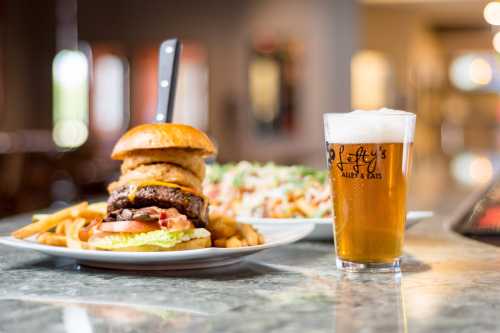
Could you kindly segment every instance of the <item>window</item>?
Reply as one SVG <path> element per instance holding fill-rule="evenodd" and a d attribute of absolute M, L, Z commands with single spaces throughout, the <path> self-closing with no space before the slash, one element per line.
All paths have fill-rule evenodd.
<path fill-rule="evenodd" d="M 88 137 L 88 104 L 89 92 L 88 61 L 84 53 L 74 50 L 61 50 L 54 59 L 52 68 L 53 76 L 53 139 L 57 146 L 61 148 L 75 148 L 84 144 Z"/>
<path fill-rule="evenodd" d="M 374 51 L 364 50 L 357 53 L 353 58 L 351 64 L 351 102 L 354 109 L 377 109 L 385 106 L 391 104 L 389 98 L 390 84 L 390 65 L 384 54 Z"/>
<path fill-rule="evenodd" d="M 128 64 L 124 58 L 108 53 L 97 57 L 94 63 L 94 81 L 93 100 L 92 123 L 92 130 L 95 130 L 97 135 L 107 137 L 114 138 L 120 135 L 123 130 L 127 128 L 129 120 L 128 79 Z"/>

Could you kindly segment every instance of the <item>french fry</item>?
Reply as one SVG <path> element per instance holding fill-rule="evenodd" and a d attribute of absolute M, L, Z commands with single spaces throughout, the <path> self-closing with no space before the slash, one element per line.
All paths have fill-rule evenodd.
<path fill-rule="evenodd" d="M 248 244 L 250 246 L 258 245 L 259 244 L 258 235 L 251 225 L 247 224 L 242 224 L 241 222 L 238 226 L 238 230 L 241 234 Z"/>
<path fill-rule="evenodd" d="M 262 244 L 265 242 L 264 238 L 251 224 L 243 224 L 237 223 L 235 219 L 230 216 L 217 212 L 218 213 L 213 212 L 210 214 L 209 223 L 207 228 L 211 233 L 214 246 L 224 248 L 231 248 L 251 246 Z"/>
<path fill-rule="evenodd" d="M 79 239 L 85 242 L 88 242 L 89 238 L 93 235 L 94 231 L 95 228 L 99 226 L 102 222 L 102 218 L 97 218 L 99 219 L 94 219 L 92 220 L 83 227 L 79 232 Z"/>
<path fill-rule="evenodd" d="M 68 220 L 65 226 L 66 233 L 67 247 L 77 249 L 84 249 L 88 248 L 88 243 L 80 241 L 80 232 L 83 227 L 88 223 L 84 218 L 78 218 L 72 221 Z"/>
<path fill-rule="evenodd" d="M 103 217 L 103 215 L 97 212 L 88 210 L 83 210 L 79 215 L 78 217 L 83 218 L 89 221 L 91 220 L 98 219 L 102 219 Z"/>
<path fill-rule="evenodd" d="M 281 207 L 277 206 L 272 208 L 274 209 L 270 211 L 269 214 L 271 218 L 286 218 L 290 215 L 288 214 L 287 214 L 281 210 Z"/>
<path fill-rule="evenodd" d="M 265 239 L 263 235 L 259 233 L 258 234 L 258 239 L 259 245 L 264 244 L 265 244 Z"/>
<path fill-rule="evenodd" d="M 227 239 L 226 238 L 223 238 L 219 239 L 215 239 L 213 243 L 214 243 L 215 247 L 224 248 L 225 248 L 227 243 Z"/>
<path fill-rule="evenodd" d="M 241 242 L 238 238 L 237 236 L 232 236 L 227 240 L 226 245 L 227 248 L 237 248 L 242 247 L 242 243 Z"/>
<path fill-rule="evenodd" d="M 57 226 L 58 223 L 65 219 L 79 216 L 82 210 L 88 206 L 88 202 L 84 202 L 79 204 L 66 208 L 43 218 L 37 222 L 28 225 L 24 227 L 13 232 L 12 236 L 16 238 L 23 239 L 39 233 L 47 231 Z"/>
<path fill-rule="evenodd" d="M 88 220 L 101 219 L 103 219 L 107 213 L 107 203 L 105 202 L 99 202 L 97 203 L 89 204 L 86 208 L 82 210 L 79 216 L 84 218 Z"/>
<path fill-rule="evenodd" d="M 42 232 L 37 238 L 38 242 L 44 244 L 48 245 L 65 247 L 67 244 L 65 235 L 61 235 L 55 234 L 51 232 Z"/>
<path fill-rule="evenodd" d="M 65 236 L 65 226 L 66 220 L 64 220 L 60 222 L 56 225 L 55 232 L 56 234 Z"/>
<path fill-rule="evenodd" d="M 50 215 L 48 214 L 34 214 L 32 217 L 32 221 L 33 223 L 38 221 Z"/>
<path fill-rule="evenodd" d="M 316 211 L 315 207 L 306 202 L 306 200 L 302 199 L 295 201 L 295 205 L 297 209 L 301 211 L 304 216 L 314 216 L 315 211 Z"/>
<path fill-rule="evenodd" d="M 92 211 L 100 214 L 103 216 L 107 214 L 107 203 L 105 202 L 96 202 L 98 203 L 93 203 L 88 205 L 87 209 L 88 211 Z"/>
<path fill-rule="evenodd" d="M 210 214 L 209 223 L 207 228 L 215 239 L 228 238 L 236 234 L 237 230 L 237 225 L 236 220 L 228 216 L 220 214 Z"/>

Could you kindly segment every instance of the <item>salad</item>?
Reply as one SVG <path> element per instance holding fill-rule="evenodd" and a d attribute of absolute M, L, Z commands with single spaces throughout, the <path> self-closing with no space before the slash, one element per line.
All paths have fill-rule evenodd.
<path fill-rule="evenodd" d="M 328 217 L 332 215 L 332 204 L 330 198 L 330 191 L 327 171 L 321 171 L 303 166 L 282 166 L 271 163 L 261 164 L 244 161 L 235 164 L 215 164 L 207 166 L 207 174 L 205 178 L 204 193 L 209 199 L 211 212 L 244 217 L 281 218 L 317 218 Z"/>

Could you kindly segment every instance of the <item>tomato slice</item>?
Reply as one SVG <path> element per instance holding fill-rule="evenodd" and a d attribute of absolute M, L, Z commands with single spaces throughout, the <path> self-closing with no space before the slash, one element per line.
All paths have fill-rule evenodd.
<path fill-rule="evenodd" d="M 104 222 L 99 226 L 99 230 L 107 232 L 128 232 L 132 233 L 143 232 L 147 232 L 157 230 L 161 229 L 160 228 L 157 222 L 128 221 L 119 221 L 115 222 Z"/>

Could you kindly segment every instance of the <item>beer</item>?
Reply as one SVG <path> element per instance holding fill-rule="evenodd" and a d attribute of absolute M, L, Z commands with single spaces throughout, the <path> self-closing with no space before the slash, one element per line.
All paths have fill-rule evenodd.
<path fill-rule="evenodd" d="M 335 210 L 335 230 L 337 245 L 337 255 L 343 259 L 356 262 L 390 262 L 395 258 L 400 256 L 401 252 L 406 214 L 407 177 L 403 163 L 404 145 L 400 143 L 384 143 L 382 144 L 329 144 L 329 155 L 338 157 L 330 162 L 330 178 Z"/>
<path fill-rule="evenodd" d="M 408 112 L 385 111 L 359 111 L 346 114 L 333 114 L 325 116 L 325 125 L 328 161 L 335 217 L 335 225 L 334 232 L 337 257 L 341 262 L 365 264 L 394 264 L 401 255 L 406 217 L 406 202 L 409 167 L 411 163 L 411 155 L 415 117 Z"/>

